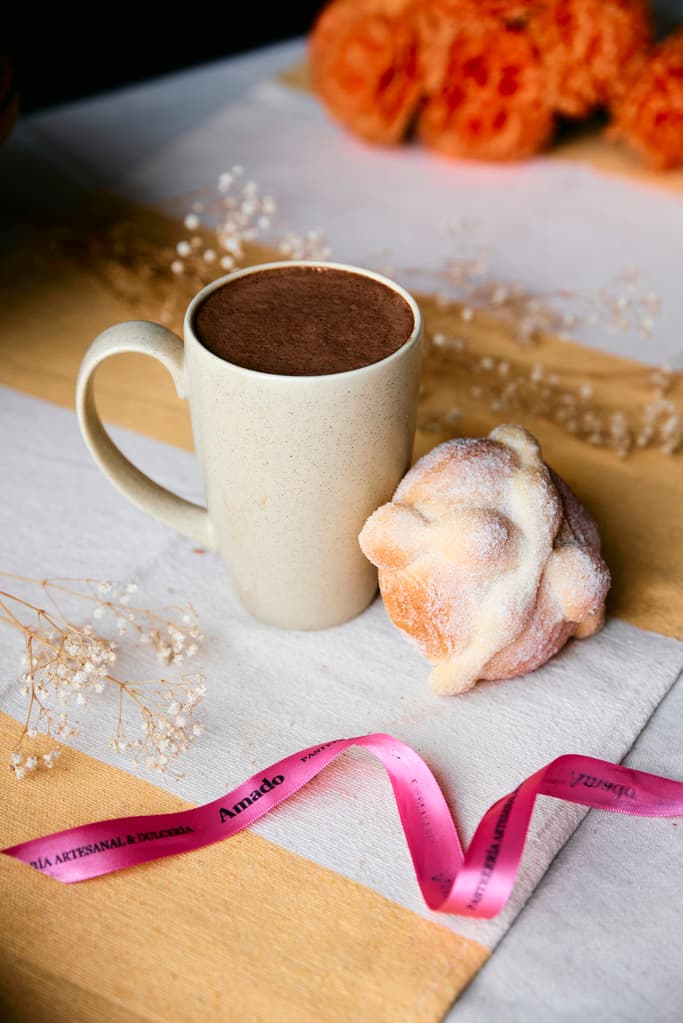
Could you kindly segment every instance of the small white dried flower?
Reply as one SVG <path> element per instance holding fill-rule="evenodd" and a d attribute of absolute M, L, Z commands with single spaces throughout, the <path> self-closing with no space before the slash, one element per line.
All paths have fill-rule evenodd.
<path fill-rule="evenodd" d="M 222 243 L 224 249 L 235 257 L 240 258 L 243 253 L 242 244 L 240 238 L 236 236 L 228 236 L 223 239 Z"/>
<path fill-rule="evenodd" d="M 22 749 L 22 742 L 36 739 L 41 723 L 49 736 L 69 740 L 78 734 L 78 727 L 67 718 L 70 705 L 86 706 L 89 694 L 103 692 L 112 685 L 119 694 L 119 716 L 111 747 L 118 752 L 130 752 L 151 758 L 157 771 L 165 771 L 172 760 L 189 748 L 193 712 L 201 693 L 189 677 L 176 684 L 160 679 L 156 694 L 150 687 L 150 681 L 140 686 L 118 680 L 109 674 L 111 664 L 116 660 L 115 644 L 96 633 L 92 625 L 74 626 L 62 619 L 61 612 L 47 612 L 6 594 L 4 600 L 16 600 L 19 613 L 27 607 L 37 616 L 27 626 L 17 620 L 26 637 L 26 669 L 21 678 L 25 695 L 34 697 L 23 733 L 10 765 L 19 779 L 40 766 L 51 767 L 58 754 L 37 756 Z M 94 600 L 103 613 L 94 615 L 99 621 L 107 609 L 115 606 L 117 614 L 111 620 L 122 632 L 125 628 L 153 645 L 168 660 L 182 661 L 186 647 L 197 647 L 200 635 L 193 609 L 172 612 L 169 620 L 149 610 L 120 608 L 138 588 L 136 583 L 118 587 L 84 580 L 82 589 L 62 585 L 60 581 L 36 580 L 35 585 L 49 592 L 51 585 L 71 596 Z M 145 738 L 127 739 L 123 733 L 122 703 L 141 714 L 141 723 Z M 167 703 L 175 704 L 175 714 L 168 720 L 161 711 Z M 168 737 L 168 747 L 162 751 L 158 743 Z M 183 724 L 174 723 L 177 717 Z"/>

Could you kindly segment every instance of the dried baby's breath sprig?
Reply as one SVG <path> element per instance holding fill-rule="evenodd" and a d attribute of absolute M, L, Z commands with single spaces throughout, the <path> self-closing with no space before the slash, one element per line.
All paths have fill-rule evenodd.
<path fill-rule="evenodd" d="M 310 260 L 324 260 L 330 257 L 331 251 L 322 232 L 314 229 L 302 234 L 291 229 L 281 220 L 276 199 L 271 195 L 263 192 L 254 180 L 243 182 L 244 168 L 235 164 L 230 171 L 220 173 L 217 183 L 217 194 L 193 201 L 191 211 L 184 216 L 184 224 L 189 234 L 177 243 L 170 269 L 177 275 L 205 276 L 207 263 L 212 269 L 214 277 L 243 265 L 249 261 L 249 246 L 256 242 L 274 247 L 283 259 Z"/>
<path fill-rule="evenodd" d="M 671 455 L 683 448 L 683 412 L 669 395 L 677 375 L 669 368 L 633 370 L 625 382 L 634 386 L 634 401 L 624 408 L 600 399 L 600 392 L 609 391 L 606 375 L 593 371 L 589 377 L 583 373 L 551 370 L 538 360 L 529 366 L 512 358 L 481 353 L 475 345 L 458 336 L 439 331 L 428 331 L 426 338 L 426 364 L 440 360 L 455 369 L 466 397 L 500 418 L 528 415 L 548 421 L 579 440 L 624 458 L 635 450 L 654 449 Z M 463 417 L 462 408 L 428 410 L 418 424 L 421 430 L 432 434 L 451 433 Z"/>
<path fill-rule="evenodd" d="M 139 589 L 135 581 L 122 586 L 108 581 L 82 580 L 80 588 L 69 585 L 67 580 L 46 580 L 43 587 L 50 596 L 57 592 L 81 598 L 95 604 L 91 616 L 98 621 L 112 620 L 119 635 L 133 634 L 144 645 L 150 645 L 154 650 L 160 663 L 178 665 L 186 658 L 196 654 L 204 637 L 199 629 L 196 612 L 192 605 L 164 607 L 162 614 L 130 603 Z"/>
<path fill-rule="evenodd" d="M 543 365 L 543 343 L 550 337 L 565 339 L 586 327 L 599 327 L 610 332 L 636 333 L 643 339 L 651 337 L 661 310 L 661 299 L 652 291 L 640 293 L 641 274 L 637 268 L 626 268 L 610 286 L 585 290 L 559 289 L 533 292 L 516 283 L 500 282 L 493 273 L 491 249 L 476 242 L 476 223 L 463 221 L 452 231 L 460 247 L 459 256 L 445 260 L 439 269 L 398 271 L 398 276 L 440 283 L 435 298 L 437 314 L 449 313 L 449 330 L 437 329 L 426 331 L 425 368 L 436 360 L 457 369 L 458 379 L 468 388 L 466 396 L 498 417 L 528 415 L 550 421 L 565 432 L 593 446 L 604 448 L 623 458 L 635 450 L 651 448 L 670 455 L 683 448 L 683 411 L 673 391 L 681 376 L 666 365 L 650 372 L 646 367 L 630 372 L 633 379 L 628 381 L 632 400 L 622 408 L 616 404 L 600 372 L 582 374 Z M 499 357 L 487 352 L 481 338 L 493 330 L 521 349 L 538 348 L 538 359 L 529 367 L 527 358 Z M 424 431 L 434 434 L 447 433 L 464 417 L 462 408 L 427 409 L 419 424 Z"/>
<path fill-rule="evenodd" d="M 49 610 L 7 590 L 0 590 L 0 622 L 19 630 L 24 640 L 24 670 L 20 678 L 21 692 L 28 702 L 23 729 L 10 758 L 10 766 L 18 780 L 39 768 L 52 768 L 61 751 L 53 744 L 38 756 L 33 743 L 42 733 L 51 743 L 79 735 L 79 726 L 70 716 L 74 708 L 84 707 L 95 697 L 116 694 L 117 718 L 111 746 L 116 752 L 129 753 L 150 769 L 166 772 L 177 757 L 188 749 L 193 738 L 202 732 L 192 716 L 205 691 L 201 675 L 186 675 L 174 683 L 164 678 L 140 681 L 124 680 L 113 674 L 118 655 L 117 642 L 100 633 L 108 625 L 118 636 L 127 636 L 152 647 L 161 663 L 175 665 L 196 654 L 203 639 L 193 607 L 166 607 L 160 613 L 131 604 L 138 585 L 93 580 L 35 579 L 0 572 L 1 577 L 40 592 L 49 606 Z M 92 624 L 74 625 L 61 606 L 65 601 L 92 604 L 92 619 L 98 623 L 98 632 Z M 129 738 L 130 724 L 124 725 L 125 710 L 136 712 L 141 737 Z"/>
<path fill-rule="evenodd" d="M 518 283 L 499 279 L 492 266 L 493 258 L 490 247 L 477 242 L 475 237 L 477 226 L 473 221 L 462 221 L 453 227 L 452 234 L 460 250 L 457 256 L 447 258 L 437 270 L 409 269 L 403 272 L 410 278 L 430 278 L 439 282 L 437 302 L 441 310 L 456 306 L 463 321 L 469 324 L 478 315 L 495 316 L 512 339 L 522 346 L 536 344 L 549 334 L 563 338 L 585 327 L 601 327 L 611 332 L 636 333 L 643 338 L 651 338 L 661 309 L 661 298 L 652 291 L 641 293 L 637 291 L 641 275 L 637 268 L 627 268 L 613 281 L 605 287 L 586 289 L 559 289 L 531 290 Z"/>
<path fill-rule="evenodd" d="M 203 697 L 206 691 L 202 675 L 184 675 L 180 681 L 172 684 L 165 679 L 145 680 L 127 684 L 126 695 L 138 706 L 142 719 L 142 736 L 130 739 L 123 721 L 122 706 L 123 690 L 120 691 L 120 702 L 116 730 L 108 745 L 117 753 L 132 753 L 136 762 L 150 770 L 166 773 L 172 761 L 189 749 L 192 740 L 203 733 L 203 725 L 193 720 L 194 709 Z M 174 772 L 174 778 L 182 778 L 182 773 Z"/>

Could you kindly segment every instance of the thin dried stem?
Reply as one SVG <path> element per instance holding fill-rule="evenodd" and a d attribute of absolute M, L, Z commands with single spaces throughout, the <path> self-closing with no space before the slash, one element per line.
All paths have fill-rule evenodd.
<path fill-rule="evenodd" d="M 21 675 L 22 691 L 28 702 L 23 728 L 12 754 L 10 765 L 18 779 L 42 766 L 51 768 L 60 752 L 55 746 L 39 757 L 28 748 L 40 731 L 53 740 L 76 737 L 80 729 L 68 719 L 71 704 L 84 705 L 115 687 L 117 691 L 117 718 L 110 746 L 118 752 L 130 753 L 151 770 L 166 771 L 202 730 L 192 716 L 205 691 L 201 675 L 184 676 L 178 681 L 147 678 L 134 682 L 117 678 L 110 670 L 116 660 L 116 643 L 97 633 L 91 625 L 74 625 L 52 596 L 53 591 L 92 607 L 95 620 L 108 617 L 120 634 L 132 630 L 138 641 L 150 645 L 164 664 L 178 663 L 196 653 L 203 638 L 197 626 L 196 614 L 190 606 L 164 609 L 164 614 L 128 604 L 130 595 L 138 590 L 135 584 L 120 586 L 91 579 L 36 579 L 0 571 L 2 577 L 34 588 L 51 600 L 56 610 L 50 613 L 23 596 L 0 590 L 0 621 L 23 634 L 26 671 Z M 138 714 L 142 735 L 130 739 L 126 733 L 126 703 Z"/>

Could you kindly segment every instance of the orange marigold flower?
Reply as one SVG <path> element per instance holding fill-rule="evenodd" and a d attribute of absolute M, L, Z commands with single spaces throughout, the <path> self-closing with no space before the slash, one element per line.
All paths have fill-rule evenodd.
<path fill-rule="evenodd" d="M 521 27 L 508 26 L 484 17 L 478 21 L 462 22 L 449 48 L 441 88 L 428 99 L 420 113 L 418 128 L 421 138 L 432 148 L 448 155 L 488 160 L 521 159 L 541 149 L 552 135 L 554 123 L 552 111 L 548 103 L 545 73 L 536 49 L 527 32 Z"/>
<path fill-rule="evenodd" d="M 644 56 L 651 42 L 651 14 L 648 0 L 540 0 L 538 11 L 531 21 L 530 26 L 547 70 L 551 103 L 557 112 L 572 117 L 583 117 L 597 107 L 608 105 L 616 97 L 629 66 Z"/>
<path fill-rule="evenodd" d="M 313 87 L 332 116 L 352 131 L 374 143 L 396 143 L 404 137 L 421 96 L 418 63 L 418 42 L 414 0 L 336 0 L 325 9 L 315 25 L 310 40 L 310 62 Z"/>
<path fill-rule="evenodd" d="M 420 39 L 420 64 L 425 90 L 428 94 L 440 90 L 449 69 L 451 49 L 459 33 L 488 22 L 492 29 L 505 25 L 525 25 L 539 0 L 423 0 L 418 4 L 416 12 Z"/>
<path fill-rule="evenodd" d="M 630 81 L 621 99 L 614 107 L 614 122 L 609 136 L 624 141 L 630 148 L 641 154 L 652 167 L 660 170 L 683 165 L 683 30 L 679 30 L 654 49 L 649 59 Z"/>

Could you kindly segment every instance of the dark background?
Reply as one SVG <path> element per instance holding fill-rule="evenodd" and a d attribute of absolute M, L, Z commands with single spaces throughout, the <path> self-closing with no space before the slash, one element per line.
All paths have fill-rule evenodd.
<path fill-rule="evenodd" d="M 42 108 L 301 35 L 306 34 L 325 1 L 224 0 L 221 4 L 188 0 L 181 4 L 162 4 L 82 1 L 83 7 L 74 3 L 35 3 L 7 0 L 0 15 L 0 48 L 9 52 L 16 72 L 23 112 Z M 663 31 L 683 21 L 683 0 L 652 0 Z"/>
<path fill-rule="evenodd" d="M 325 0 L 270 2 L 224 0 L 223 4 L 186 0 L 181 4 L 120 3 L 115 0 L 82 0 L 82 4 L 64 2 L 36 4 L 19 0 L 0 3 L 0 50 L 8 52 L 13 63 L 24 113 L 227 56 L 307 33 Z"/>

